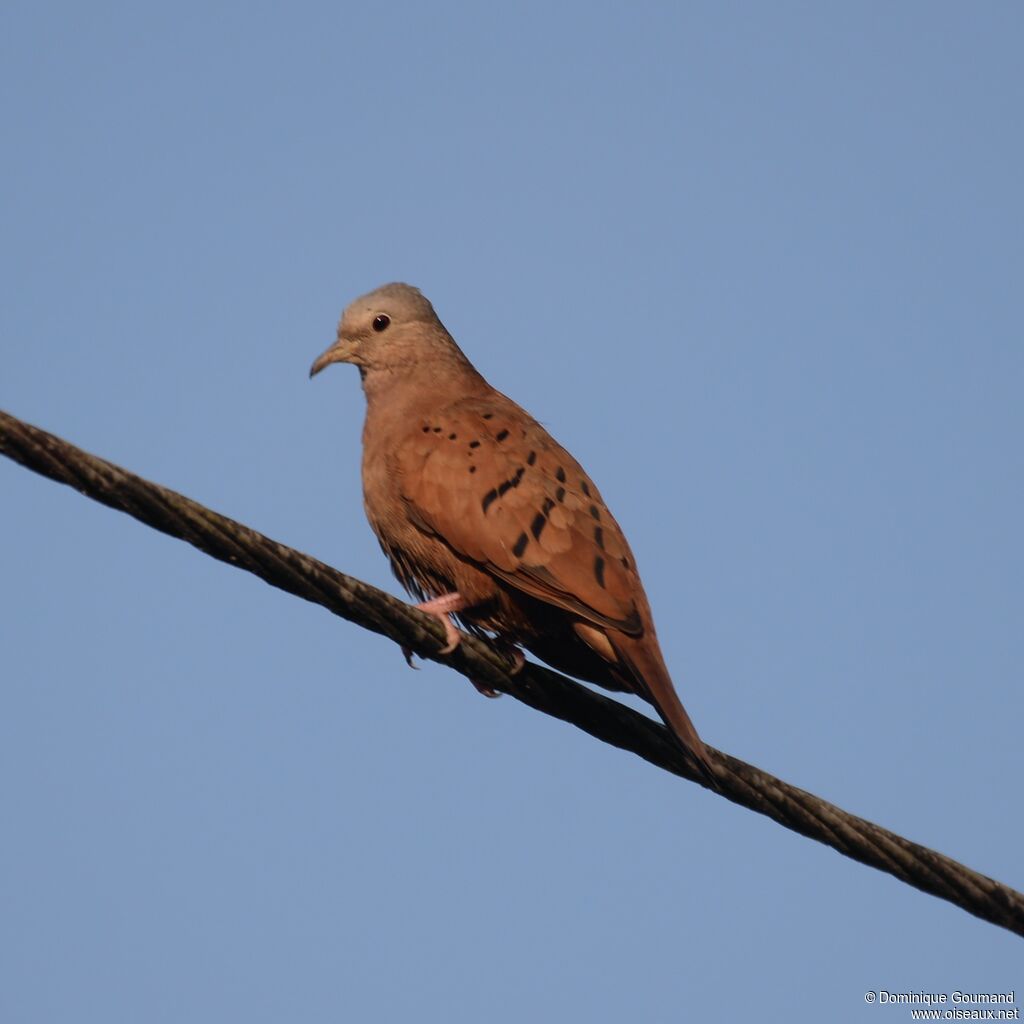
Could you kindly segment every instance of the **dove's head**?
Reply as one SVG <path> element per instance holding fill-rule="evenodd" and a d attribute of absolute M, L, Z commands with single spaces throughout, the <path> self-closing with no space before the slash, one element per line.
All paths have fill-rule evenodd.
<path fill-rule="evenodd" d="M 383 286 L 355 300 L 345 309 L 338 326 L 337 341 L 316 359 L 310 370 L 311 377 L 331 363 L 346 362 L 359 367 L 365 385 L 372 386 L 377 380 L 398 374 L 413 373 L 427 380 L 438 375 L 435 371 L 450 372 L 453 367 L 472 369 L 465 357 L 438 318 L 430 302 L 415 288 L 405 284 L 395 283 Z"/>

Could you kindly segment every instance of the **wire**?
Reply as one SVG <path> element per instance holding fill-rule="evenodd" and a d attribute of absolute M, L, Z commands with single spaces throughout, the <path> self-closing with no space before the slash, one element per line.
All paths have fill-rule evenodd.
<path fill-rule="evenodd" d="M 440 623 L 388 594 L 217 513 L 180 494 L 146 480 L 0 410 L 0 452 L 28 468 L 190 544 L 213 557 L 254 574 L 271 585 L 319 605 L 420 655 L 448 666 L 479 683 L 580 728 L 600 740 L 633 753 L 663 769 L 716 791 L 688 762 L 664 727 L 638 712 L 542 666 L 529 662 L 514 676 L 512 659 L 482 639 L 466 636 L 452 655 L 439 655 L 446 642 Z M 719 795 L 930 894 L 946 900 L 976 916 L 1024 936 L 1024 895 L 935 851 L 908 840 L 714 748 L 708 748 Z"/>

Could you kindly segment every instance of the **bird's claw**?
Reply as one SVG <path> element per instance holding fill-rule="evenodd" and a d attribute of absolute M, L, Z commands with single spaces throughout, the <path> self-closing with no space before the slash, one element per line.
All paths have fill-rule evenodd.
<path fill-rule="evenodd" d="M 519 674 L 525 665 L 526 660 L 522 650 L 514 644 L 497 637 L 492 639 L 492 644 L 498 652 L 500 654 L 511 662 L 511 667 L 507 669 L 508 676 L 514 677 Z"/>
<path fill-rule="evenodd" d="M 450 623 L 447 619 L 445 619 L 446 631 L 446 637 L 449 642 L 438 653 L 444 655 L 451 654 L 457 649 L 461 642 L 461 634 Z"/>
<path fill-rule="evenodd" d="M 520 648 L 509 642 L 496 638 L 491 640 L 495 648 L 513 664 L 507 671 L 510 677 L 516 676 L 523 668 L 526 662 L 525 656 Z M 494 699 L 503 696 L 501 692 L 489 686 L 474 679 L 470 678 L 471 682 L 481 695 Z"/>
<path fill-rule="evenodd" d="M 524 668 L 526 661 L 524 654 L 518 647 L 513 647 L 508 653 L 513 665 L 509 670 L 509 675 L 513 677 L 519 674 Z"/>
<path fill-rule="evenodd" d="M 470 681 L 477 691 L 482 695 L 493 700 L 503 695 L 498 691 L 470 677 Z"/>

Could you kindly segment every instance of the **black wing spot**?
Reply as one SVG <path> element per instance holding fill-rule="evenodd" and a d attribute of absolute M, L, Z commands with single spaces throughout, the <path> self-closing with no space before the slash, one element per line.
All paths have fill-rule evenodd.
<path fill-rule="evenodd" d="M 628 557 L 623 556 L 620 560 L 623 566 L 627 571 L 631 571 L 631 567 Z"/>
<path fill-rule="evenodd" d="M 530 528 L 532 535 L 535 540 L 539 540 L 541 534 L 547 522 L 546 514 L 543 511 L 535 515 Z"/>
<path fill-rule="evenodd" d="M 476 472 L 478 470 L 477 469 L 476 465 L 472 465 L 469 467 L 469 471 L 471 474 Z"/>
<path fill-rule="evenodd" d="M 474 449 L 480 446 L 480 440 L 475 440 L 469 443 L 469 448 Z"/>
<path fill-rule="evenodd" d="M 591 493 L 588 485 L 586 480 L 581 480 L 581 488 L 583 493 L 587 498 L 591 497 Z"/>
<path fill-rule="evenodd" d="M 487 413 L 483 415 L 483 419 L 488 420 L 492 419 L 494 414 L 492 413 Z"/>
<path fill-rule="evenodd" d="M 521 466 L 514 476 L 506 480 L 496 489 L 499 496 L 503 496 L 509 490 L 518 486 L 526 470 Z"/>
<path fill-rule="evenodd" d="M 566 479 L 566 475 L 565 471 L 563 467 L 559 466 L 556 472 L 556 476 L 557 480 L 561 483 L 565 483 Z"/>
<path fill-rule="evenodd" d="M 430 428 L 429 425 L 424 425 L 421 430 L 425 433 L 426 433 L 430 432 Z"/>
<path fill-rule="evenodd" d="M 536 451 L 531 451 L 528 456 L 527 463 L 529 466 L 533 466 L 535 464 L 537 457 Z"/>
<path fill-rule="evenodd" d="M 529 542 L 529 538 L 525 532 L 520 534 L 520 535 L 512 549 L 514 556 L 518 558 L 522 556 Z"/>
<path fill-rule="evenodd" d="M 565 487 L 559 487 L 556 493 L 556 499 L 560 504 L 564 499 L 566 492 Z"/>
<path fill-rule="evenodd" d="M 498 497 L 498 491 L 496 488 L 492 488 L 483 498 L 481 504 L 483 513 L 486 514 L 489 507 Z"/>
<path fill-rule="evenodd" d="M 594 575 L 600 587 L 605 588 L 604 576 L 605 562 L 604 558 L 596 555 L 594 565 Z"/>
<path fill-rule="evenodd" d="M 545 516 L 555 507 L 555 501 L 550 498 L 545 498 L 542 508 L 542 511 Z"/>
<path fill-rule="evenodd" d="M 600 549 L 604 550 L 603 528 L 600 525 L 594 528 L 594 539 Z"/>
<path fill-rule="evenodd" d="M 431 429 L 436 433 L 440 433 L 442 429 L 441 426 L 435 426 Z"/>
<path fill-rule="evenodd" d="M 589 509 L 591 517 L 600 522 L 600 512 L 596 505 L 591 504 Z"/>
<path fill-rule="evenodd" d="M 448 439 L 453 441 L 457 439 L 457 434 L 453 432 L 454 433 L 452 433 L 448 435 Z"/>
<path fill-rule="evenodd" d="M 503 442 L 509 435 L 509 431 L 506 429 L 502 429 L 495 437 L 496 441 Z"/>

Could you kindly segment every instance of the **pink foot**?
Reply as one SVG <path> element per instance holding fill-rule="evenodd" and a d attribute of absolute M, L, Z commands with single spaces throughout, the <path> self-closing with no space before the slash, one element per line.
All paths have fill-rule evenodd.
<path fill-rule="evenodd" d="M 518 647 L 513 647 L 510 655 L 513 662 L 513 666 L 510 670 L 509 674 L 514 677 L 522 670 L 526 662 L 523 652 Z"/>
<path fill-rule="evenodd" d="M 508 658 L 512 663 L 512 667 L 508 670 L 510 676 L 515 676 L 523 669 L 526 660 L 522 650 L 513 644 L 499 638 L 493 638 L 491 642 L 501 654 Z M 487 685 L 471 679 L 474 686 L 482 695 L 491 698 L 501 697 L 502 693 L 493 689 Z"/>
<path fill-rule="evenodd" d="M 458 592 L 453 592 L 413 606 L 435 618 L 444 626 L 447 644 L 438 654 L 450 654 L 458 647 L 461 641 L 461 635 L 451 620 L 450 615 L 462 610 L 466 607 L 465 601 Z"/>
<path fill-rule="evenodd" d="M 450 654 L 459 646 L 462 636 L 449 617 L 467 607 L 465 600 L 459 592 L 452 592 L 413 606 L 438 620 L 444 628 L 447 644 L 438 654 Z M 525 657 L 520 649 L 513 644 L 497 640 L 494 642 L 513 663 L 509 673 L 512 677 L 521 671 L 525 663 Z M 484 684 L 471 679 L 472 684 L 483 695 L 493 699 L 502 695 L 496 691 Z M 409 666 L 415 668 L 412 661 L 412 650 L 403 647 L 403 653 Z"/>
<path fill-rule="evenodd" d="M 505 640 L 496 637 L 492 642 L 502 655 L 508 658 L 512 663 L 512 667 L 508 670 L 508 674 L 514 677 L 522 670 L 526 662 L 525 656 L 520 648 L 514 644 Z"/>

